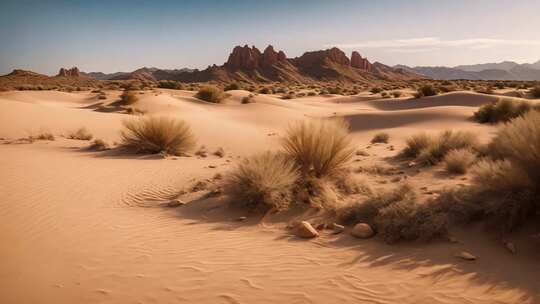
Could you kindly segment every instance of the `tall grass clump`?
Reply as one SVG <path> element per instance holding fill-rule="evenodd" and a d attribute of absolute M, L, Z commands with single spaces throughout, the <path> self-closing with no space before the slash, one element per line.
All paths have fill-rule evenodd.
<path fill-rule="evenodd" d="M 419 133 L 411 136 L 406 139 L 406 147 L 403 151 L 403 154 L 408 157 L 417 157 L 420 153 L 422 151 L 425 149 L 432 143 L 433 139 L 428 134 L 424 133 Z"/>
<path fill-rule="evenodd" d="M 223 90 L 215 86 L 205 86 L 200 88 L 198 92 L 195 96 L 200 99 L 209 102 L 216 103 L 220 103 L 223 99 L 227 97 Z"/>
<path fill-rule="evenodd" d="M 508 98 L 503 98 L 492 103 L 481 106 L 474 114 L 474 119 L 480 123 L 492 123 L 505 122 L 529 112 L 533 107 L 529 102 L 510 99 Z"/>
<path fill-rule="evenodd" d="M 289 126 L 284 137 L 281 142 L 286 154 L 294 160 L 303 175 L 312 175 L 316 177 L 320 177 L 334 173 L 343 168 L 353 156 L 355 149 L 351 143 L 351 138 L 349 134 L 349 127 L 348 123 L 341 119 L 327 120 L 308 120 L 295 123 Z"/>
<path fill-rule="evenodd" d="M 224 184 L 224 192 L 230 196 L 234 201 L 242 204 L 251 209 L 266 209 L 283 210 L 288 208 L 292 200 L 293 193 L 293 188 L 299 176 L 294 163 L 283 154 L 270 152 L 266 152 L 247 158 L 236 166 L 227 177 Z"/>
<path fill-rule="evenodd" d="M 121 136 L 122 146 L 140 153 L 166 153 L 172 155 L 181 155 L 192 149 L 195 145 L 195 138 L 189 125 L 184 121 L 169 117 L 160 117 L 151 116 L 128 120 L 123 121 L 124 128 L 121 132 Z"/>
<path fill-rule="evenodd" d="M 446 169 L 449 173 L 458 174 L 465 174 L 470 166 L 475 162 L 476 158 L 476 154 L 469 149 L 453 149 L 446 154 L 444 158 L 444 162 Z"/>

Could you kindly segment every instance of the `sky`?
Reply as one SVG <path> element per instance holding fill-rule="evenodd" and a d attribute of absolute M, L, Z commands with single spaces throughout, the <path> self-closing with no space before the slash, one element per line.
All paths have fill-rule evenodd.
<path fill-rule="evenodd" d="M 233 0 L 165 1 L 113 1 L 0 0 L 0 74 L 6 74 L 17 68 L 48 74 L 56 74 L 59 68 L 75 66 L 86 72 L 97 71 L 106 72 L 131 71 L 140 67 L 177 68 L 189 67 L 203 69 L 212 64 L 221 65 L 235 45 L 254 45 L 262 50 L 269 44 L 286 53 L 288 57 L 300 56 L 303 52 L 337 46 L 348 54 L 355 50 L 372 62 L 377 61 L 390 65 L 403 64 L 414 66 L 451 66 L 512 60 L 520 63 L 540 61 L 540 0 L 309 0 L 237 1 Z"/>

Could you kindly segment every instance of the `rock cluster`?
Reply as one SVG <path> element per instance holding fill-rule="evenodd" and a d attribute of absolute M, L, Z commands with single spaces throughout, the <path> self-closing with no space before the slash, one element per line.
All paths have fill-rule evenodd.
<path fill-rule="evenodd" d="M 277 52 L 274 50 L 273 46 L 269 45 L 262 53 L 254 46 L 250 47 L 246 45 L 244 47 L 236 46 L 233 50 L 225 64 L 226 67 L 233 70 L 240 69 L 247 69 L 251 70 L 259 68 L 262 68 L 273 65 L 281 61 L 286 61 L 286 57 L 285 53 L 281 51 Z"/>
<path fill-rule="evenodd" d="M 80 76 L 80 72 L 78 68 L 76 67 L 74 67 L 70 69 L 61 68 L 59 71 L 58 76 L 65 77 L 78 77 Z"/>

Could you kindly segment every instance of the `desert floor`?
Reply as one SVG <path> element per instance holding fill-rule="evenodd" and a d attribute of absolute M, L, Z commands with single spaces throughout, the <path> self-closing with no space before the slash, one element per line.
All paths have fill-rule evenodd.
<path fill-rule="evenodd" d="M 424 199 L 446 187 L 458 187 L 469 182 L 467 178 L 450 176 L 440 166 L 416 171 L 392 158 L 403 148 L 405 137 L 420 131 L 434 132 L 450 129 L 475 131 L 487 142 L 497 127 L 474 123 L 470 118 L 478 106 L 494 100 L 495 96 L 464 92 L 456 92 L 428 98 L 375 100 L 367 94 L 357 96 L 313 97 L 286 100 L 270 95 L 257 95 L 252 104 L 241 104 L 240 100 L 250 92 L 234 90 L 224 104 L 211 104 L 199 101 L 188 91 L 159 90 L 143 92 L 136 107 L 148 114 L 177 116 L 189 122 L 201 145 L 210 152 L 208 157 L 165 157 L 87 151 L 88 141 L 66 139 L 61 135 L 84 126 L 95 136 L 111 143 L 118 141 L 122 120 L 134 117 L 120 112 L 113 104 L 120 92 L 107 92 L 108 100 L 98 100 L 95 94 L 87 92 L 74 93 L 29 91 L 0 93 L 0 255 L 0 303 L 389 303 L 540 303 L 540 257 L 539 248 L 526 229 L 511 238 L 518 250 L 515 255 L 508 252 L 495 237 L 476 226 L 467 226 L 452 232 L 458 242 L 406 243 L 388 245 L 378 238 L 359 240 L 347 234 L 323 234 L 315 240 L 302 240 L 289 234 L 285 226 L 297 216 L 293 214 L 263 218 L 224 206 L 220 198 L 202 199 L 204 191 L 189 192 L 182 197 L 189 204 L 178 208 L 164 208 L 161 204 L 200 181 L 212 182 L 216 173 L 224 174 L 243 156 L 278 147 L 279 137 L 288 123 L 308 117 L 344 116 L 349 120 L 355 144 L 370 155 L 356 157 L 351 167 L 379 165 L 399 168 Z M 365 175 L 375 189 L 396 186 L 396 175 Z M 16 140 L 46 130 L 54 133 L 57 140 L 26 143 Z M 380 130 L 390 133 L 389 144 L 370 144 L 371 137 Z M 475 262 L 457 259 L 454 254 L 465 249 L 479 257 Z M 222 159 L 211 154 L 220 146 L 227 153 Z M 240 216 L 248 216 L 245 222 L 234 221 Z"/>

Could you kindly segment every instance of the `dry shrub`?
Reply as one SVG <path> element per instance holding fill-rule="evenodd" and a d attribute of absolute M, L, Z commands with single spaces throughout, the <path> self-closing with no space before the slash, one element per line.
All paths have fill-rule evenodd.
<path fill-rule="evenodd" d="M 311 176 L 303 176 L 298 182 L 294 190 L 294 197 L 296 201 L 315 208 L 331 210 L 336 208 L 341 197 L 339 191 L 331 178 L 327 177 L 318 178 Z"/>
<path fill-rule="evenodd" d="M 225 85 L 224 91 L 235 90 L 239 90 L 241 89 L 241 85 L 238 83 L 231 83 L 226 86 Z"/>
<path fill-rule="evenodd" d="M 395 91 L 391 92 L 391 94 L 394 98 L 398 98 L 402 96 L 402 92 L 398 91 Z"/>
<path fill-rule="evenodd" d="M 371 143 L 388 143 L 390 137 L 388 133 L 383 132 L 379 132 L 381 133 L 378 133 L 372 138 Z"/>
<path fill-rule="evenodd" d="M 120 97 L 122 106 L 123 105 L 131 105 L 137 102 L 138 100 L 138 98 L 135 92 L 131 90 L 124 90 Z"/>
<path fill-rule="evenodd" d="M 285 151 L 295 162 L 303 175 L 312 175 L 319 177 L 332 174 L 343 168 L 349 161 L 352 157 L 355 149 L 351 144 L 351 139 L 349 133 L 349 125 L 343 119 L 336 119 L 332 120 L 309 120 L 298 122 L 289 126 L 285 136 L 282 140 L 282 145 Z"/>
<path fill-rule="evenodd" d="M 495 102 L 481 106 L 474 114 L 474 119 L 481 123 L 490 123 L 505 122 L 529 112 L 533 107 L 529 102 L 510 99 L 508 98 L 502 98 Z"/>
<path fill-rule="evenodd" d="M 38 140 L 44 140 L 53 141 L 55 140 L 55 136 L 51 133 L 47 131 L 40 131 L 38 134 L 32 135 L 27 138 L 31 141 Z"/>
<path fill-rule="evenodd" d="M 465 174 L 470 166 L 475 162 L 476 158 L 476 154 L 469 149 L 453 149 L 448 152 L 444 158 L 444 161 L 447 171 L 454 174 Z"/>
<path fill-rule="evenodd" d="M 268 209 L 283 210 L 288 208 L 292 200 L 292 192 L 299 175 L 296 170 L 294 163 L 282 154 L 267 152 L 247 158 L 236 166 L 237 167 L 226 177 L 224 185 L 224 191 L 236 202 L 238 202 L 251 209 Z"/>
<path fill-rule="evenodd" d="M 82 127 L 78 129 L 69 133 L 66 137 L 69 139 L 82 140 L 90 140 L 94 137 L 93 136 L 86 128 Z"/>
<path fill-rule="evenodd" d="M 124 129 L 121 133 L 122 146 L 140 153 L 159 153 L 161 152 L 173 155 L 181 155 L 190 150 L 195 146 L 195 139 L 189 125 L 184 121 L 169 117 L 157 117 L 152 116 L 123 121 Z"/>
<path fill-rule="evenodd" d="M 529 92 L 533 98 L 540 98 L 540 86 L 536 86 L 532 88 L 531 88 Z"/>
<path fill-rule="evenodd" d="M 109 150 L 110 148 L 109 146 L 104 140 L 100 139 L 95 139 L 92 143 L 88 148 L 89 150 L 96 151 L 102 151 Z"/>
<path fill-rule="evenodd" d="M 457 149 L 475 149 L 478 145 L 478 138 L 474 133 L 465 131 L 459 131 L 445 130 L 437 136 L 429 140 L 430 142 L 426 148 L 420 150 L 417 156 L 417 160 L 421 163 L 434 165 L 440 162 L 450 150 Z"/>
<path fill-rule="evenodd" d="M 200 99 L 206 101 L 214 103 L 220 103 L 223 99 L 227 97 L 223 90 L 215 86 L 205 86 L 200 88 L 198 92 L 195 96 Z"/>
<path fill-rule="evenodd" d="M 403 151 L 403 154 L 408 157 L 417 157 L 420 153 L 421 151 L 425 149 L 431 144 L 433 140 L 430 136 L 425 133 L 418 133 L 407 138 L 406 141 L 406 147 Z"/>
<path fill-rule="evenodd" d="M 428 84 L 429 85 L 424 85 L 420 87 L 415 95 L 415 97 L 419 98 L 420 97 L 424 97 L 433 96 L 437 95 L 438 92 L 437 91 L 433 86 Z"/>

